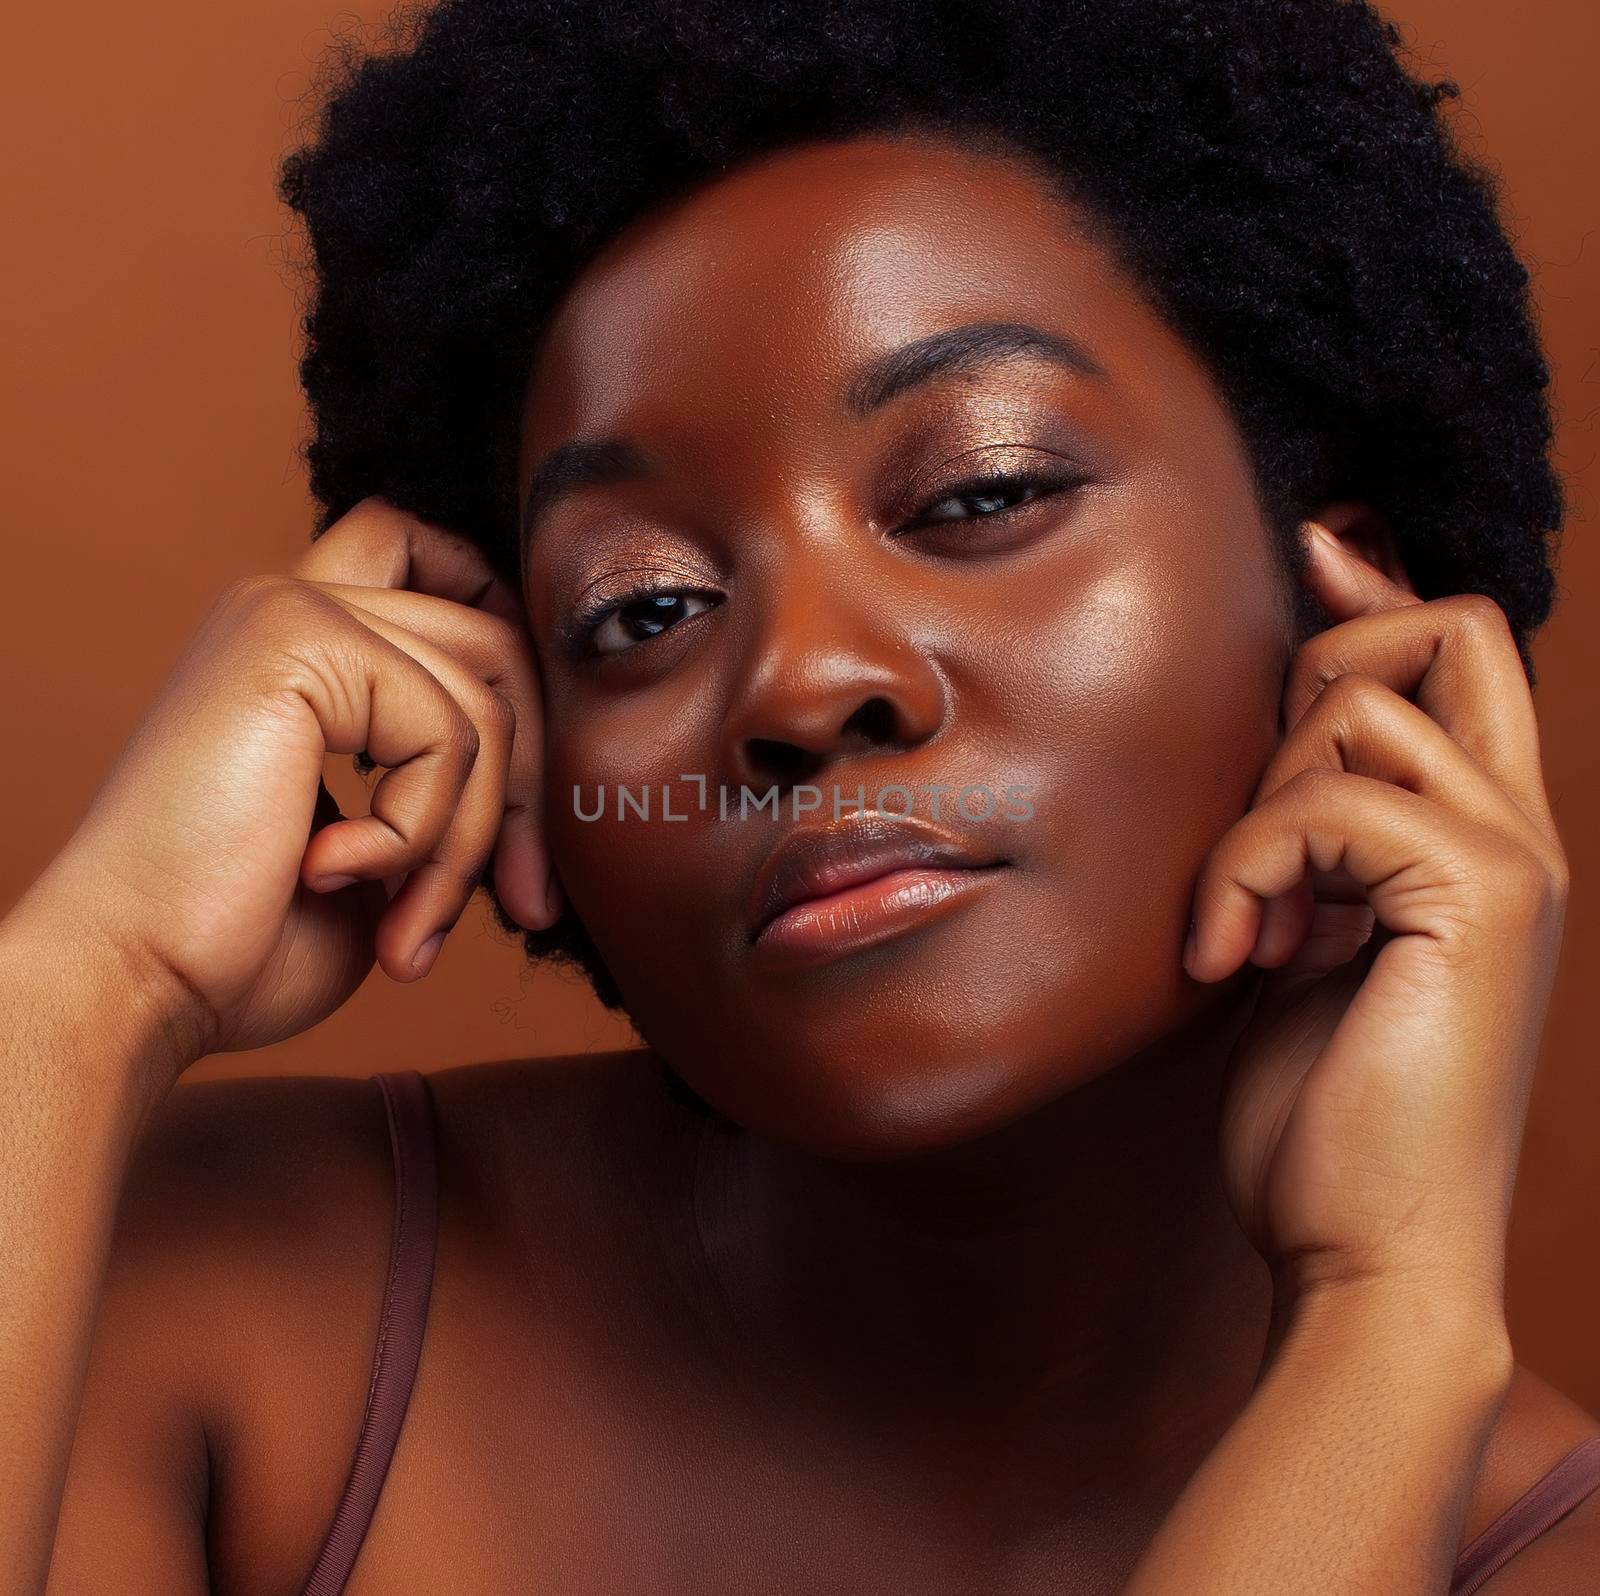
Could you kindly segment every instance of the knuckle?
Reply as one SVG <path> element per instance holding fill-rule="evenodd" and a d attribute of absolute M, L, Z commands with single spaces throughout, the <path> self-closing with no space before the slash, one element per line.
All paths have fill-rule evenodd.
<path fill-rule="evenodd" d="M 472 719 L 457 705 L 451 722 L 450 740 L 452 748 L 458 756 L 462 764 L 469 768 L 477 761 L 481 745 L 480 734 Z"/>
<path fill-rule="evenodd" d="M 1330 634 L 1325 632 L 1310 638 L 1299 647 L 1290 663 L 1289 686 L 1292 695 L 1302 696 L 1308 699 L 1316 697 L 1338 673 L 1333 661 L 1331 647 L 1327 641 Z"/>
<path fill-rule="evenodd" d="M 1541 848 L 1527 851 L 1530 878 L 1526 887 L 1540 912 L 1563 912 L 1568 899 L 1570 883 L 1570 871 L 1564 854 L 1558 849 Z"/>
<path fill-rule="evenodd" d="M 376 493 L 362 498 L 323 531 L 312 547 L 331 541 L 344 550 L 355 551 L 347 557 L 380 573 L 392 567 L 395 561 L 394 547 L 404 542 L 403 514 L 391 502 Z"/>
<path fill-rule="evenodd" d="M 498 835 L 497 831 L 491 831 L 487 837 L 462 850 L 459 856 L 451 863 L 449 871 L 452 893 L 464 907 L 475 892 L 485 885 L 486 874 L 491 874 L 489 867 L 494 853 Z"/>
<path fill-rule="evenodd" d="M 412 873 L 426 878 L 430 885 L 441 885 L 454 892 L 461 879 L 461 858 L 464 851 L 458 833 L 453 830 L 442 835 L 419 862 Z M 442 925 L 438 929 L 448 928 Z"/>
<path fill-rule="evenodd" d="M 273 600 L 277 590 L 284 579 L 275 573 L 254 572 L 236 577 L 225 586 L 218 597 L 216 607 L 220 609 L 250 611 Z"/>
<path fill-rule="evenodd" d="M 514 733 L 516 718 L 514 708 L 504 696 L 493 688 L 475 680 L 461 687 L 462 700 L 475 736 L 480 744 L 486 736 L 498 748 L 504 746 Z"/>
<path fill-rule="evenodd" d="M 327 598 L 317 583 L 281 573 L 259 573 L 239 580 L 236 598 L 251 614 L 277 616 L 305 613 L 313 605 L 320 614 L 326 612 Z"/>
<path fill-rule="evenodd" d="M 375 493 L 364 496 L 333 524 L 325 535 L 355 531 L 367 536 L 386 538 L 397 534 L 400 530 L 399 522 L 403 514 L 389 499 Z"/>
<path fill-rule="evenodd" d="M 1554 906 L 1558 898 L 1549 862 L 1528 849 L 1507 840 L 1492 851 L 1481 867 L 1481 883 L 1496 903 L 1504 907 L 1519 906 L 1530 912 L 1539 912 Z"/>
<path fill-rule="evenodd" d="M 492 854 L 495 839 L 492 835 L 486 843 L 466 837 L 456 829 L 442 843 L 424 867 L 445 898 L 454 905 L 454 912 L 438 929 L 453 930 L 468 900 L 482 882 L 486 862 Z"/>
<path fill-rule="evenodd" d="M 224 591 L 214 612 L 225 616 L 230 630 L 235 636 L 281 644 L 285 634 L 304 621 L 314 608 L 319 617 L 326 616 L 326 600 L 314 584 L 280 573 L 257 573 L 235 579 Z"/>
<path fill-rule="evenodd" d="M 1509 623 L 1503 608 L 1491 596 L 1477 592 L 1468 592 L 1448 596 L 1438 602 L 1446 606 L 1455 625 L 1476 636 L 1486 639 L 1510 639 Z"/>
<path fill-rule="evenodd" d="M 1386 706 L 1391 693 L 1386 684 L 1368 673 L 1351 670 L 1334 677 L 1320 695 L 1317 706 L 1324 715 L 1358 718 L 1369 716 Z"/>
<path fill-rule="evenodd" d="M 504 617 L 487 610 L 473 612 L 486 631 L 487 640 L 497 657 L 509 659 L 519 656 L 526 648 L 525 634 Z"/>
<path fill-rule="evenodd" d="M 1341 773 L 1322 765 L 1303 767 L 1284 782 L 1277 792 L 1285 799 L 1311 807 L 1319 806 L 1335 796 L 1341 784 Z"/>
<path fill-rule="evenodd" d="M 482 719 L 493 727 L 502 741 L 509 740 L 515 731 L 518 719 L 515 706 L 511 699 L 493 687 L 485 687 L 483 694 Z"/>
<path fill-rule="evenodd" d="M 1564 903 L 1570 893 L 1571 877 L 1570 864 L 1563 850 L 1557 845 L 1547 863 L 1547 868 L 1552 892 Z"/>

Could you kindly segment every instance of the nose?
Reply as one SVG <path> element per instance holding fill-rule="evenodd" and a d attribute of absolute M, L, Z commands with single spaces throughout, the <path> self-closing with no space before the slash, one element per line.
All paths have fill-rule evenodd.
<path fill-rule="evenodd" d="M 724 727 L 724 756 L 736 782 L 758 790 L 813 782 L 831 765 L 854 756 L 908 751 L 936 737 L 947 715 L 948 685 L 933 654 L 919 643 L 906 619 L 913 607 L 896 600 L 893 581 L 875 582 L 860 567 L 842 574 L 837 553 L 832 561 L 808 561 L 806 571 L 787 568 L 782 585 L 768 592 Z"/>

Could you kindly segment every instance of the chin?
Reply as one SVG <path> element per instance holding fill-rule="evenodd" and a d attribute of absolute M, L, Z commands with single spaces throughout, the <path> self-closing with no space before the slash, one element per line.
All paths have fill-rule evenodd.
<path fill-rule="evenodd" d="M 1018 875 L 968 899 L 959 912 L 829 961 L 794 969 L 750 957 L 746 937 L 722 936 L 709 925 L 682 939 L 606 949 L 639 1034 L 712 1108 L 757 1136 L 823 1157 L 853 1161 L 894 1160 L 956 1148 L 1004 1130 L 1090 1084 L 1187 1023 L 1213 994 L 1184 976 L 1179 959 L 1188 900 L 1181 884 L 1144 894 L 1080 876 L 1071 889 Z M 680 951 L 696 944 L 706 957 L 685 959 Z"/>
<path fill-rule="evenodd" d="M 1009 1055 L 990 1049 L 982 1054 L 942 1060 L 928 1056 L 882 1061 L 872 1070 L 846 1075 L 837 1070 L 820 1093 L 798 1081 L 793 1096 L 783 1103 L 763 1102 L 768 1137 L 822 1157 L 849 1162 L 889 1162 L 932 1154 L 976 1142 L 1022 1120 L 1092 1077 L 1093 1068 L 1059 1052 L 1046 1060 Z"/>
<path fill-rule="evenodd" d="M 727 1118 L 758 1136 L 822 1157 L 848 1161 L 890 1161 L 952 1149 L 999 1132 L 1094 1081 L 1182 1022 L 1199 989 L 1186 994 L 1176 980 L 1163 993 L 1151 983 L 1106 981 L 1103 965 L 1072 976 L 1056 948 L 1013 953 L 1003 975 L 967 966 L 965 980 L 909 962 L 896 981 L 888 969 L 862 991 L 818 995 L 798 1012 L 757 1005 L 711 1004 L 717 1024 L 681 1022 L 675 1035 L 642 1021 L 641 1032 L 695 1091 Z"/>

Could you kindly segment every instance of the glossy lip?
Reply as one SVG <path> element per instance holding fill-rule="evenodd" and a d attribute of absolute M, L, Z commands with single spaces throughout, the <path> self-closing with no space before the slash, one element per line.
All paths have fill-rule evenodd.
<path fill-rule="evenodd" d="M 921 871 L 940 873 L 974 871 L 1009 862 L 974 835 L 962 836 L 945 831 L 921 818 L 867 811 L 827 824 L 798 828 L 789 832 L 763 861 L 750 896 L 748 938 L 754 944 L 776 918 L 797 904 L 838 894 L 896 872 Z"/>
<path fill-rule="evenodd" d="M 1008 861 L 987 866 L 935 867 L 919 866 L 895 870 L 828 896 L 801 900 L 770 921 L 750 949 L 753 955 L 769 965 L 806 967 L 835 960 L 924 926 L 950 913 L 981 883 L 1005 871 Z"/>

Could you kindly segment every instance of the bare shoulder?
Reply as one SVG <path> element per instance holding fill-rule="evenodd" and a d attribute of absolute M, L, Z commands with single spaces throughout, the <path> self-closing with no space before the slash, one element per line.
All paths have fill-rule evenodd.
<path fill-rule="evenodd" d="M 230 1590 L 284 1588 L 301 1571 L 340 1491 L 358 1435 L 386 1272 L 394 1189 L 386 1120 L 378 1087 L 366 1078 L 262 1077 L 179 1082 L 147 1121 L 132 1155 L 119 1202 L 58 1530 L 52 1589 L 88 1589 L 118 1555 L 138 1560 L 144 1534 L 198 1535 L 217 1569 L 251 1568 Z"/>
<path fill-rule="evenodd" d="M 106 1296 L 140 1336 L 185 1340 L 192 1386 L 223 1432 L 239 1420 L 240 1391 L 259 1381 L 262 1408 L 282 1407 L 283 1381 L 304 1384 L 305 1372 L 349 1351 L 351 1408 L 359 1419 L 387 1274 L 395 1194 L 395 1173 L 385 1108 L 377 1084 L 369 1077 L 266 1076 L 180 1082 L 150 1118 L 135 1150 L 121 1197 Z M 426 1075 L 441 1152 L 440 1193 L 458 1208 L 499 1174 L 513 1187 L 567 1164 L 592 1165 L 591 1145 L 619 1151 L 636 1135 L 645 1143 L 660 1129 L 659 1093 L 639 1090 L 645 1053 L 627 1052 L 470 1064 Z"/>
<path fill-rule="evenodd" d="M 234 1266 L 250 1261 L 238 1248 L 252 1231 L 267 1245 L 282 1237 L 281 1221 L 291 1211 L 298 1226 L 310 1219 L 317 1234 L 347 1218 L 349 1202 L 385 1193 L 389 1155 L 383 1105 L 375 1082 L 366 1078 L 303 1076 L 259 1077 L 180 1081 L 150 1117 L 134 1150 L 119 1211 L 117 1232 L 125 1254 L 136 1248 L 195 1265 L 198 1249 L 225 1248 Z"/>
<path fill-rule="evenodd" d="M 328 1369 L 344 1382 L 342 1409 L 359 1422 L 387 1276 L 395 1196 L 395 1171 L 383 1098 L 371 1077 L 273 1076 L 180 1082 L 145 1128 L 125 1182 L 114 1248 L 114 1273 L 129 1316 L 159 1315 L 146 1331 L 188 1338 L 191 1381 L 222 1432 L 283 1413 L 283 1390 L 305 1386 L 309 1369 Z M 510 1200 L 543 1187 L 603 1204 L 619 1170 L 645 1180 L 652 1155 L 670 1140 L 673 1106 L 654 1084 L 653 1053 L 631 1051 L 467 1064 L 426 1073 L 439 1149 L 439 1185 L 453 1239 L 470 1235 L 480 1206 L 486 1234 Z"/>
<path fill-rule="evenodd" d="M 1524 1365 L 1517 1364 L 1509 1394 L 1486 1451 L 1467 1521 L 1467 1541 L 1475 1537 L 1579 1444 L 1600 1437 L 1600 1419 Z M 1597 1589 L 1600 1572 L 1600 1488 L 1596 1488 L 1518 1552 L 1479 1588 L 1480 1596 L 1575 1596 Z"/>
<path fill-rule="evenodd" d="M 225 1589 L 238 1596 L 300 1588 L 330 1525 L 358 1446 L 383 1308 L 395 1211 L 395 1171 L 383 1094 L 369 1077 L 264 1076 L 181 1081 L 149 1118 L 134 1149 L 120 1196 L 60 1517 L 49 1591 Z M 426 1075 L 438 1139 L 441 1230 L 426 1367 L 441 1389 L 459 1377 L 449 1325 L 479 1320 L 478 1305 L 503 1298 L 509 1270 L 543 1282 L 592 1278 L 596 1261 L 632 1281 L 654 1260 L 663 1189 L 679 1187 L 694 1128 L 661 1085 L 651 1052 L 630 1051 L 457 1066 Z M 528 1299 L 560 1304 L 559 1288 Z"/>

